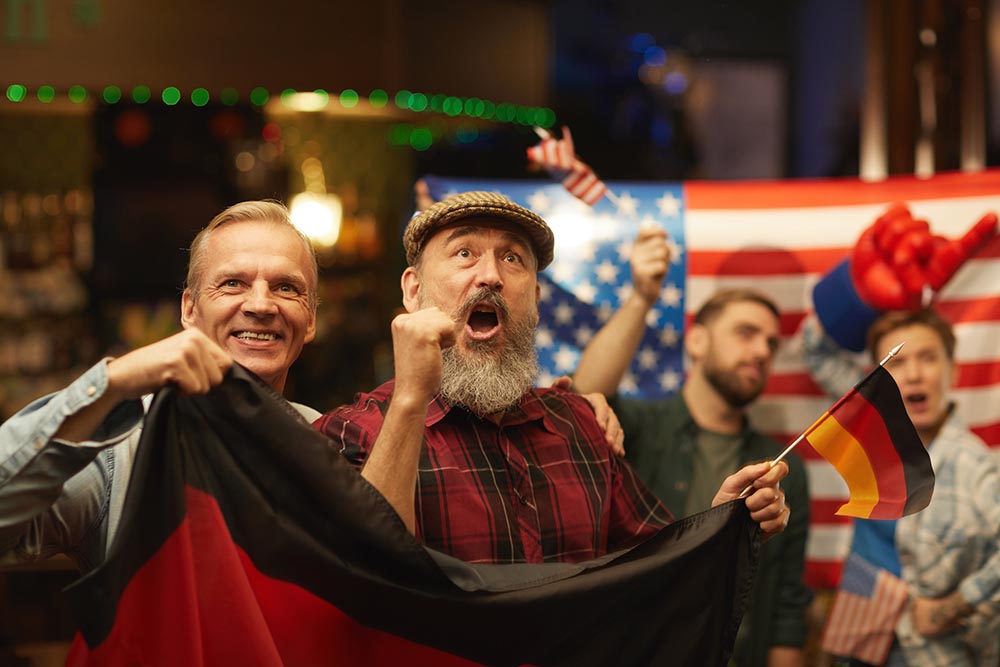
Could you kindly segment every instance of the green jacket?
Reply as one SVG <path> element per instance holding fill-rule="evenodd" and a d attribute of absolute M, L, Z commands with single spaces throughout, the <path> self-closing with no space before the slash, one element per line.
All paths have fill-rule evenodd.
<path fill-rule="evenodd" d="M 786 458 L 790 471 L 781 484 L 791 511 L 789 523 L 785 530 L 762 545 L 758 569 L 733 662 L 741 667 L 765 667 L 770 646 L 804 647 L 807 632 L 805 612 L 812 595 L 802 580 L 809 520 L 808 483 L 804 466 L 794 452 Z M 611 402 L 625 433 L 626 456 L 641 478 L 675 515 L 683 511 L 692 475 L 692 453 L 696 443 L 697 424 L 693 420 L 680 393 L 672 398 L 655 401 L 615 398 Z M 782 449 L 777 442 L 758 433 L 746 424 L 742 434 L 741 463 L 747 463 L 773 459 Z"/>

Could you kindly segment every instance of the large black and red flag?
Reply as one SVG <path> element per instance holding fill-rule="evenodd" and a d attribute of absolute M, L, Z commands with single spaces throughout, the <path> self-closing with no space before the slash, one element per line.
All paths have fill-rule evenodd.
<path fill-rule="evenodd" d="M 310 428 L 285 402 L 243 369 L 234 368 L 222 385 L 205 397 L 184 397 L 169 389 L 157 395 L 147 416 L 120 530 L 104 564 L 67 591 L 80 630 L 68 661 L 69 666 L 166 665 L 258 665 L 487 666 L 723 665 L 730 654 L 756 564 L 758 529 L 739 500 L 673 524 L 636 548 L 579 564 L 471 565 L 423 547 L 411 536 L 383 497 L 350 467 L 326 437 Z"/>

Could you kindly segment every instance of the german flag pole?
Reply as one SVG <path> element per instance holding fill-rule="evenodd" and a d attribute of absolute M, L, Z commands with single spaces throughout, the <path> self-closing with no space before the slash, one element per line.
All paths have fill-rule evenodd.
<path fill-rule="evenodd" d="M 804 439 L 836 469 L 849 488 L 850 500 L 838 509 L 837 514 L 861 518 L 892 519 L 911 514 L 924 508 L 929 503 L 934 485 L 934 475 L 926 449 L 907 414 L 897 387 L 884 366 L 903 347 L 901 342 L 870 372 L 770 463 L 774 466 Z M 749 487 L 740 495 L 745 496 L 753 489 Z"/>

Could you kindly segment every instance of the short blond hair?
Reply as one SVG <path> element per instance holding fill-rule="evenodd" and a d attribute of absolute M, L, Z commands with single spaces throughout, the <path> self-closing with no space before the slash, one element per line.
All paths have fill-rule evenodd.
<path fill-rule="evenodd" d="M 308 297 L 310 308 L 315 310 L 318 303 L 318 264 L 315 251 L 309 238 L 292 223 L 287 207 L 280 202 L 273 200 L 257 200 L 242 202 L 232 205 L 213 218 L 211 222 L 196 235 L 190 247 L 188 269 L 184 290 L 196 296 L 201 288 L 201 281 L 205 270 L 204 261 L 204 248 L 208 238 L 214 230 L 225 224 L 235 222 L 263 222 L 287 227 L 293 230 L 302 241 L 309 258 L 309 266 L 305 267 L 308 284 Z"/>

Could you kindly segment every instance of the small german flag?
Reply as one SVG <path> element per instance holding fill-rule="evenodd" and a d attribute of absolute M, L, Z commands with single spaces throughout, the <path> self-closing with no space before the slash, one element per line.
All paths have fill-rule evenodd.
<path fill-rule="evenodd" d="M 831 463 L 849 487 L 850 499 L 835 512 L 840 515 L 876 519 L 896 519 L 919 511 L 929 504 L 934 488 L 934 474 L 927 452 L 906 412 L 898 388 L 890 374 L 879 364 L 875 369 L 839 400 L 804 433 L 805 438 L 815 450 Z"/>

